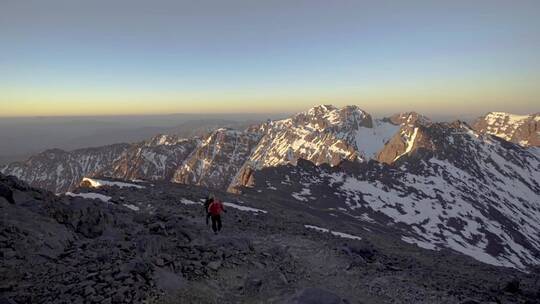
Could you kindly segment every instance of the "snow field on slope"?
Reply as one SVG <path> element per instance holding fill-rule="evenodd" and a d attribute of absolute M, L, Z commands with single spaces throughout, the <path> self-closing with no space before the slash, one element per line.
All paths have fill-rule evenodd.
<path fill-rule="evenodd" d="M 363 152 L 365 158 L 369 159 L 373 159 L 376 155 L 384 146 L 399 130 L 401 126 L 394 125 L 390 123 L 383 122 L 375 120 L 373 128 L 361 127 L 358 130 L 355 135 L 355 139 L 356 149 L 361 152 Z"/>
<path fill-rule="evenodd" d="M 353 235 L 341 232 L 335 231 L 329 229 L 316 226 L 312 225 L 304 225 L 305 228 L 315 230 L 324 233 L 329 233 L 332 235 L 342 238 L 350 239 L 355 240 L 361 240 L 362 238 L 358 236 Z"/>

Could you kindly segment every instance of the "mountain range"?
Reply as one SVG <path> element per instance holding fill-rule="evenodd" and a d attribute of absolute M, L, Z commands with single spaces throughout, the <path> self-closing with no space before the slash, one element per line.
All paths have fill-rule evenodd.
<path fill-rule="evenodd" d="M 368 223 L 377 223 L 379 228 L 397 235 L 404 241 L 429 250 L 451 249 L 489 264 L 525 270 L 540 263 L 540 114 L 520 115 L 493 112 L 479 118 L 471 125 L 458 121 L 449 123 L 433 122 L 428 118 L 414 112 L 402 113 L 377 120 L 357 106 L 336 107 L 329 105 L 320 105 L 282 120 L 268 121 L 240 130 L 221 128 L 202 136 L 185 139 L 172 135 L 160 135 L 143 142 L 132 144 L 120 144 L 71 151 L 49 150 L 31 157 L 27 161 L 9 164 L 0 170 L 3 174 L 16 176 L 34 186 L 60 193 L 75 190 L 86 176 L 138 181 L 165 181 L 204 187 L 212 191 L 226 191 L 237 194 L 258 193 L 286 204 L 298 203 L 307 208 L 317 208 L 339 220 L 345 218 Z"/>
<path fill-rule="evenodd" d="M 422 135 L 416 137 L 416 126 L 425 126 L 433 124 L 428 118 L 413 112 L 397 114 L 383 119 L 376 119 L 356 106 L 336 107 L 329 105 L 320 105 L 286 119 L 255 124 L 243 130 L 220 128 L 205 135 L 185 139 L 174 135 L 158 135 L 143 142 L 131 144 L 118 144 L 67 151 L 56 149 L 48 150 L 33 156 L 23 162 L 11 163 L 0 168 L 0 172 L 16 176 L 34 186 L 40 187 L 59 193 L 75 188 L 84 176 L 104 176 L 123 179 L 162 180 L 236 191 L 238 187 L 252 183 L 251 177 L 253 171 L 284 164 L 295 164 L 298 159 L 309 160 L 317 165 L 326 164 L 334 166 L 345 160 L 363 162 L 371 159 L 390 164 L 420 145 L 425 145 Z M 476 120 L 471 127 L 472 132 L 493 135 L 527 148 L 540 146 L 540 113 L 526 116 L 492 112 Z"/>

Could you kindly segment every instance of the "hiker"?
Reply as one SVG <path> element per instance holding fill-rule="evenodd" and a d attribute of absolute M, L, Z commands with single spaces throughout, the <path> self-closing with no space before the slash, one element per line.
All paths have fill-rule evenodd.
<path fill-rule="evenodd" d="M 210 215 L 212 222 L 212 228 L 215 234 L 216 234 L 221 230 L 222 226 L 221 217 L 221 213 L 226 211 L 223 206 L 222 202 L 215 198 L 214 198 L 212 202 L 209 206 L 208 208 L 208 212 Z"/>
<path fill-rule="evenodd" d="M 206 198 L 203 205 L 204 207 L 204 212 L 206 220 L 206 224 L 208 227 L 209 223 L 209 219 L 211 215 L 209 211 L 208 212 L 210 204 L 214 201 L 214 196 L 211 194 L 206 197 Z"/>

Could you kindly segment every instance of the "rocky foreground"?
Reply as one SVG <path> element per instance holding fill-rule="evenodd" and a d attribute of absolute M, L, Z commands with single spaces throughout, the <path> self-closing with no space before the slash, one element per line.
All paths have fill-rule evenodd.
<path fill-rule="evenodd" d="M 149 183 L 94 185 L 87 184 L 66 195 L 57 196 L 50 192 L 33 188 L 15 178 L 0 176 L 0 209 L 2 216 L 0 231 L 1 262 L 0 267 L 0 303 L 470 303 L 540 303 L 540 277 L 532 270 L 528 273 L 509 268 L 491 266 L 449 250 L 430 251 L 406 243 L 388 233 L 381 227 L 356 221 L 354 225 L 338 223 L 327 214 L 292 202 L 289 206 L 270 201 L 256 193 L 239 196 L 223 193 L 217 193 L 227 204 L 228 211 L 224 216 L 224 231 L 216 237 L 205 224 L 200 201 L 208 192 L 204 188 L 166 183 Z"/>

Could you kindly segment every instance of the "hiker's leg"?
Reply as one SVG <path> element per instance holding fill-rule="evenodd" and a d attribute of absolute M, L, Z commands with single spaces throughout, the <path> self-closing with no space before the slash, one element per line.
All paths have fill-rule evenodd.
<path fill-rule="evenodd" d="M 222 216 L 218 215 L 216 220 L 217 222 L 217 230 L 220 231 L 222 227 L 222 224 L 221 217 Z"/>
<path fill-rule="evenodd" d="M 215 216 L 211 216 L 212 224 L 212 230 L 215 232 L 217 232 L 217 217 Z"/>
<path fill-rule="evenodd" d="M 206 213 L 206 222 L 207 226 L 209 223 L 209 219 L 211 215 L 210 213 Z"/>

